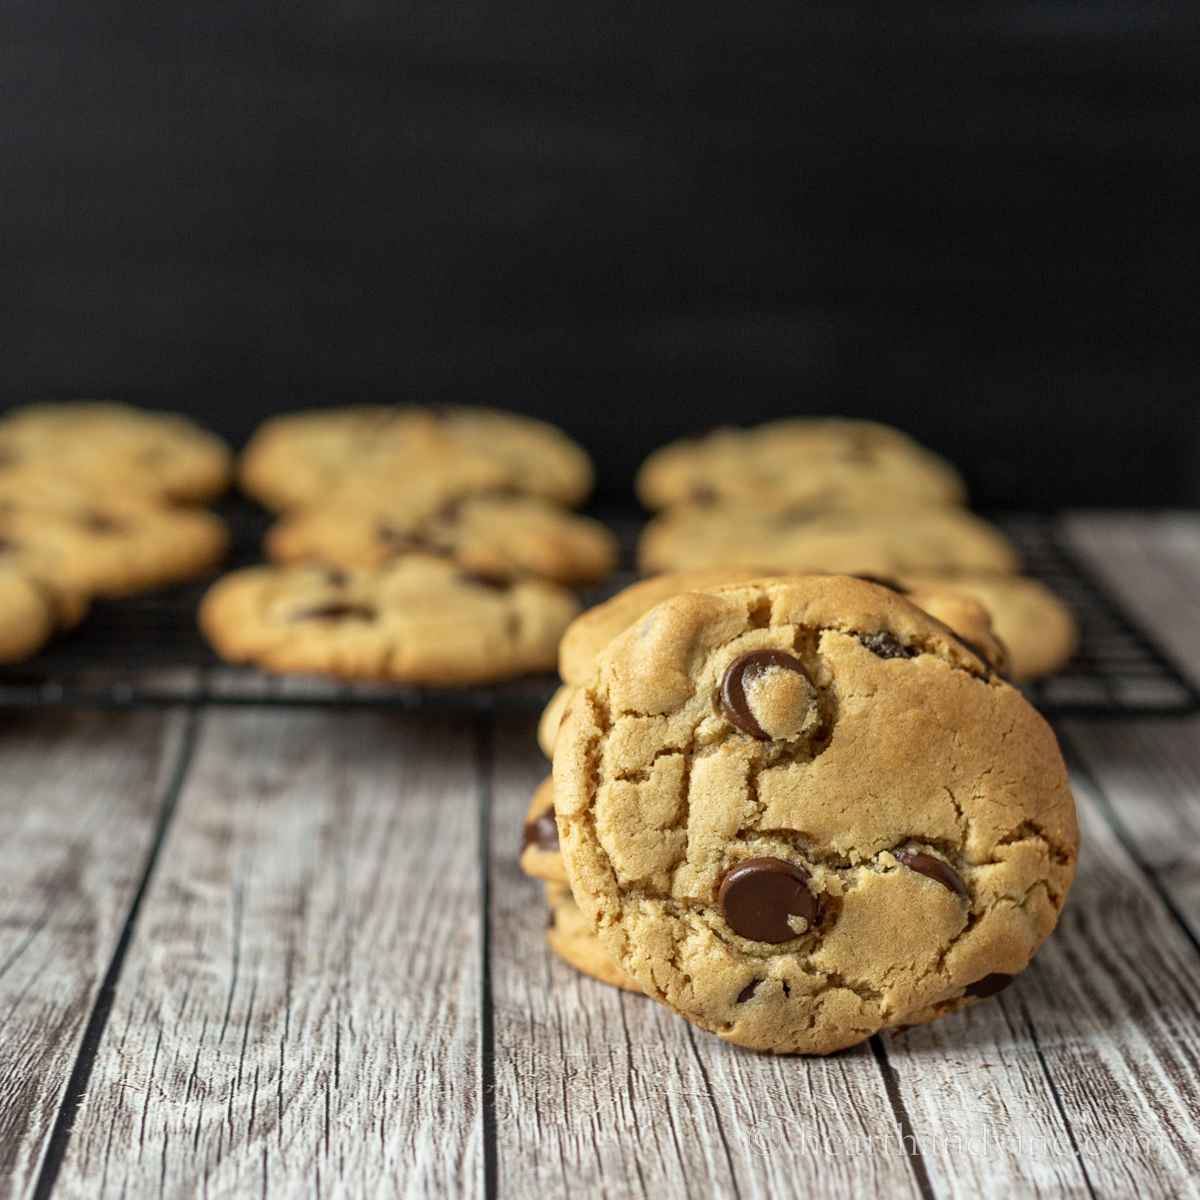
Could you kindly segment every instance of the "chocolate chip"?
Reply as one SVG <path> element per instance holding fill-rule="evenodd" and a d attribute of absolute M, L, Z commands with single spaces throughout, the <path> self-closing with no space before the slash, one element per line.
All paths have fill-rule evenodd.
<path fill-rule="evenodd" d="M 757 978 L 751 980 L 741 991 L 737 996 L 736 1003 L 740 1004 L 746 1002 L 752 998 L 761 981 Z"/>
<path fill-rule="evenodd" d="M 717 494 L 714 488 L 709 485 L 696 485 L 691 490 L 691 499 L 695 504 L 706 507 L 715 504 L 717 498 Z"/>
<path fill-rule="evenodd" d="M 883 659 L 908 658 L 916 657 L 918 651 L 906 646 L 894 635 L 888 632 L 865 635 L 859 635 L 860 642 L 875 655 Z"/>
<path fill-rule="evenodd" d="M 364 605 L 342 602 L 332 602 L 303 610 L 292 615 L 293 620 L 316 619 L 334 621 L 350 619 L 374 620 L 377 614 L 374 609 Z"/>
<path fill-rule="evenodd" d="M 995 995 L 1006 988 L 1015 980 L 1016 976 L 1000 973 L 994 973 L 988 975 L 965 988 L 965 995 L 977 998 L 987 998 Z"/>
<path fill-rule="evenodd" d="M 854 574 L 853 577 L 885 588 L 901 595 L 908 595 L 910 590 L 891 578 L 864 573 Z"/>
<path fill-rule="evenodd" d="M 331 569 L 326 571 L 325 575 L 328 582 L 334 586 L 341 587 L 345 585 L 348 581 L 348 577 L 345 572 Z"/>
<path fill-rule="evenodd" d="M 465 582 L 499 592 L 506 592 L 510 590 L 512 584 L 507 580 L 475 572 L 462 572 L 459 577 Z"/>
<path fill-rule="evenodd" d="M 533 845 L 542 850 L 555 851 L 560 848 L 558 830 L 553 810 L 547 810 L 526 823 L 523 830 L 523 848 Z"/>
<path fill-rule="evenodd" d="M 87 514 L 82 523 L 88 531 L 100 534 L 117 533 L 125 528 L 125 524 L 107 515 L 95 512 Z"/>
<path fill-rule="evenodd" d="M 802 664 L 791 655 L 779 650 L 763 649 L 747 653 L 734 660 L 725 671 L 721 687 L 721 706 L 731 723 L 744 732 L 759 740 L 770 740 L 770 735 L 762 727 L 750 707 L 746 695 L 746 685 L 758 675 L 772 667 L 784 669 L 802 676 L 811 683 L 811 679 Z"/>
<path fill-rule="evenodd" d="M 423 535 L 399 530 L 385 523 L 381 523 L 376 526 L 376 537 L 380 541 L 399 552 L 419 551 L 432 548 L 429 542 Z"/>
<path fill-rule="evenodd" d="M 0 537 L 0 553 L 5 553 L 19 549 L 19 543 L 7 537 Z"/>
<path fill-rule="evenodd" d="M 969 899 L 967 890 L 960 876 L 948 864 L 933 856 L 916 851 L 904 850 L 895 850 L 892 855 L 906 867 L 940 883 L 948 889 L 964 899 Z"/>
<path fill-rule="evenodd" d="M 815 922 L 818 904 L 807 886 L 808 874 L 801 866 L 776 858 L 757 858 L 741 863 L 726 875 L 719 892 L 719 904 L 725 920 L 736 933 L 747 939 L 775 944 L 795 938 L 798 934 L 788 922 L 788 916 L 804 918 L 810 928 Z"/>

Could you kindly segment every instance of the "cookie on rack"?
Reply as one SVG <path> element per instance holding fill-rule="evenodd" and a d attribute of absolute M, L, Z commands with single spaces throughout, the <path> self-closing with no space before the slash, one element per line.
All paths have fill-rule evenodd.
<path fill-rule="evenodd" d="M 954 627 L 947 613 L 928 599 L 932 588 L 943 594 L 966 595 L 978 603 L 989 613 L 995 635 L 1006 648 L 1009 678 L 1016 682 L 1036 680 L 1062 669 L 1072 658 L 1078 646 L 1078 629 L 1070 608 L 1049 588 L 1038 580 L 1026 577 L 973 574 L 960 574 L 947 577 L 912 574 L 904 577 L 917 604 Z"/>
<path fill-rule="evenodd" d="M 186 502 L 203 502 L 221 495 L 230 483 L 232 456 L 225 442 L 177 414 L 142 410 L 115 402 L 83 401 L 37 404 L 9 411 L 0 421 L 0 478 L 34 479 L 46 475 L 66 479 L 126 498 L 132 495 Z"/>
<path fill-rule="evenodd" d="M 465 570 L 495 577 L 530 575 L 571 586 L 594 582 L 610 574 L 617 562 L 617 546 L 614 536 L 603 524 L 541 497 L 528 495 L 486 494 L 434 503 L 412 492 L 348 500 L 286 513 L 269 531 L 264 545 L 268 559 L 278 563 L 313 562 L 335 567 L 375 568 L 404 552 L 421 551 L 445 555 Z"/>
<path fill-rule="evenodd" d="M 305 412 L 272 418 L 259 428 L 242 454 L 238 479 L 244 491 L 274 511 L 317 506 L 331 501 L 368 504 L 417 489 L 424 500 L 442 503 L 471 493 L 498 488 L 513 488 L 576 505 L 590 492 L 593 476 L 590 460 L 582 448 L 553 426 L 533 418 L 482 408 L 363 407 Z"/>
<path fill-rule="evenodd" d="M 607 952 L 647 994 L 728 1041 L 775 1052 L 825 1053 L 860 1042 L 879 1030 L 922 1023 L 993 994 L 1012 981 L 1052 930 L 1073 878 L 1079 836 L 1066 771 L 1052 731 L 1026 700 L 938 622 L 892 590 L 862 580 L 813 576 L 730 585 L 668 599 L 602 650 L 591 681 L 574 696 L 558 734 L 554 766 L 554 802 L 566 869 L 579 909 Z"/>
<path fill-rule="evenodd" d="M 54 633 L 57 625 L 54 607 L 45 589 L 19 569 L 0 565 L 0 663 L 7 663 L 23 659 L 36 652 Z"/>
<path fill-rule="evenodd" d="M 776 516 L 744 508 L 694 505 L 677 507 L 649 522 L 637 547 L 639 565 L 645 573 L 712 568 L 748 566 L 776 572 L 803 572 L 894 577 L 916 572 L 933 573 L 977 572 L 1014 573 L 1020 569 L 1019 557 L 1008 539 L 995 527 L 962 508 L 931 508 L 875 513 L 832 513 Z"/>
<path fill-rule="evenodd" d="M 796 508 L 853 511 L 963 503 L 967 494 L 961 479 L 950 464 L 894 428 L 872 422 L 834 418 L 791 418 L 748 429 L 718 428 L 704 435 L 671 443 L 650 455 L 639 472 L 636 485 L 639 497 L 648 508 L 659 509 L 695 502 L 736 504 L 781 514 Z"/>
<path fill-rule="evenodd" d="M 33 506 L 0 499 L 0 562 L 16 568 L 65 595 L 117 597 L 178 583 L 204 574 L 215 568 L 228 550 L 229 536 L 225 524 L 206 508 L 161 505 L 98 495 L 71 505 Z"/>
<path fill-rule="evenodd" d="M 230 662 L 251 663 L 272 671 L 323 674 L 344 678 L 446 686 L 485 683 L 553 667 L 559 637 L 580 608 L 571 592 L 541 580 L 496 581 L 469 575 L 444 558 L 413 554 L 400 556 L 375 571 L 339 571 L 310 566 L 248 568 L 231 573 L 214 584 L 200 604 L 200 626 L 219 655 Z"/>

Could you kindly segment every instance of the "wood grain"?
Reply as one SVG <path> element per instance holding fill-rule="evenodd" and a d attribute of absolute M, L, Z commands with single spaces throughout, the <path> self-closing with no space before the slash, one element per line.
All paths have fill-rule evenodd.
<path fill-rule="evenodd" d="M 479 1084 L 480 908 L 475 777 L 470 727 L 381 714 L 263 709 L 207 712 L 195 757 L 144 911 L 59 1180 L 57 1196 L 384 1196 L 475 1193 L 480 1185 L 482 1157 Z"/>
<path fill-rule="evenodd" d="M 495 1015 L 499 1195 L 543 1198 L 565 1196 L 918 1196 L 918 1185 L 910 1162 L 895 1150 L 896 1121 L 879 1068 L 868 1046 L 825 1059 L 776 1058 L 735 1047 L 689 1025 L 649 999 L 616 990 L 582 976 L 549 952 L 543 937 L 546 913 L 540 885 L 522 875 L 517 864 L 522 819 L 531 791 L 549 769 L 535 746 L 532 724 L 502 725 L 495 753 L 491 837 L 491 960 Z M 892 1152 L 854 1153 L 870 1137 L 891 1139 Z"/>
<path fill-rule="evenodd" d="M 0 1198 L 26 1196 L 32 1190 L 97 991 L 107 971 L 145 867 L 168 785 L 182 750 L 183 715 L 178 712 L 58 712 L 4 713 L 0 730 L 0 1174 Z"/>

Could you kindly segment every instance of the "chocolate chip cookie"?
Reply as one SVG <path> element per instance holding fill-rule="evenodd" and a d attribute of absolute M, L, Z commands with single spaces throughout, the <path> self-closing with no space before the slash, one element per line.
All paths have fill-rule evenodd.
<path fill-rule="evenodd" d="M 132 495 L 196 503 L 212 499 L 224 492 L 230 481 L 232 455 L 223 441 L 177 414 L 145 411 L 124 404 L 97 401 L 36 404 L 8 412 L 0 422 L 0 477 L 33 478 L 49 474 L 126 498 Z"/>
<path fill-rule="evenodd" d="M 78 502 L 41 506 L 0 499 L 0 562 L 46 583 L 62 594 L 116 597 L 176 583 L 210 572 L 227 552 L 229 537 L 225 524 L 211 512 L 200 507 L 162 506 L 149 502 L 98 494 Z"/>
<path fill-rule="evenodd" d="M 495 578 L 532 575 L 570 586 L 594 582 L 611 573 L 617 562 L 616 539 L 603 524 L 538 496 L 488 494 L 441 502 L 411 492 L 334 503 L 288 513 L 268 533 L 265 546 L 268 559 L 279 563 L 314 562 L 333 567 L 375 568 L 402 553 L 418 551 L 445 555 L 465 570 Z"/>
<path fill-rule="evenodd" d="M 916 572 L 932 573 L 975 572 L 1015 573 L 1021 567 L 1015 549 L 998 529 L 963 509 L 930 508 L 901 511 L 778 516 L 732 506 L 680 506 L 649 522 L 637 548 L 639 565 L 644 572 L 729 567 L 746 567 L 786 573 L 810 572 L 895 577 Z"/>
<path fill-rule="evenodd" d="M 545 937 L 552 950 L 574 968 L 596 980 L 631 992 L 640 993 L 641 989 L 608 955 L 582 915 L 566 883 L 545 883 L 546 898 L 551 911 Z"/>
<path fill-rule="evenodd" d="M 401 556 L 375 571 L 335 571 L 311 566 L 246 568 L 224 577 L 211 588 L 200 605 L 200 626 L 218 653 L 228 661 L 252 663 L 272 671 L 328 674 L 347 679 L 371 679 L 433 685 L 462 685 L 488 682 L 552 667 L 559 638 L 580 607 L 572 594 L 550 583 L 534 580 L 503 582 L 469 575 L 444 558 L 415 554 Z"/>
<path fill-rule="evenodd" d="M 592 488 L 592 467 L 585 452 L 555 427 L 529 417 L 481 408 L 360 407 L 299 413 L 273 418 L 258 429 L 243 453 L 238 474 L 242 489 L 272 510 L 281 511 L 336 502 L 348 505 L 417 490 L 423 498 L 439 503 L 484 490 L 509 487 L 575 505 Z"/>
<path fill-rule="evenodd" d="M 856 511 L 960 503 L 965 500 L 965 486 L 950 464 L 897 430 L 877 423 L 831 418 L 799 418 L 773 422 L 750 429 L 720 428 L 701 436 L 674 442 L 649 456 L 636 478 L 639 499 L 653 510 L 688 503 L 731 503 L 780 514 L 800 506 L 810 509 Z"/>
<path fill-rule="evenodd" d="M 1054 926 L 1074 875 L 1079 836 L 1066 772 L 1052 731 L 1021 695 L 937 621 L 888 588 L 856 579 L 809 577 L 761 581 L 681 594 L 659 605 L 600 652 L 592 679 L 573 697 L 557 736 L 553 792 L 562 852 L 576 902 L 606 951 L 647 994 L 728 1041 L 775 1052 L 826 1053 L 861 1041 L 880 1029 L 919 1024 L 993 994 L 1020 972 Z"/>

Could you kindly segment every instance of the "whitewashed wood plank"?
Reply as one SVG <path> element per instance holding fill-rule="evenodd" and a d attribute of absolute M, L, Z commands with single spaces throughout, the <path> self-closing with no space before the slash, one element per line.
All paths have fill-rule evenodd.
<path fill-rule="evenodd" d="M 477 797 L 470 727 L 377 713 L 246 709 L 206 713 L 190 773 L 144 909 L 55 1194 L 64 1197 L 148 1196 L 384 1197 L 478 1192 L 483 1162 L 479 1084 L 480 900 Z"/>
<path fill-rule="evenodd" d="M 1184 514 L 1074 513 L 1063 518 L 1063 529 L 1071 546 L 1116 595 L 1130 614 L 1141 622 L 1173 660 L 1197 682 L 1200 677 L 1200 518 Z"/>
<path fill-rule="evenodd" d="M 48 711 L 3 714 L 0 726 L 0 1198 L 28 1196 L 32 1191 L 95 998 L 110 964 L 146 866 L 167 791 L 184 748 L 182 712 Z"/>
<path fill-rule="evenodd" d="M 517 722 L 500 726 L 495 755 L 491 835 L 491 966 L 495 1013 L 496 1077 L 499 1195 L 516 1197 L 623 1196 L 857 1197 L 921 1195 L 912 1165 L 896 1148 L 896 1120 L 882 1075 L 868 1046 L 825 1059 L 778 1058 L 733 1047 L 691 1026 L 648 999 L 619 991 L 581 976 L 547 950 L 543 935 L 546 913 L 540 885 L 523 877 L 517 864 L 523 816 L 532 790 L 548 770 L 535 745 L 533 723 Z M 879 1152 L 864 1152 L 871 1135 Z"/>

